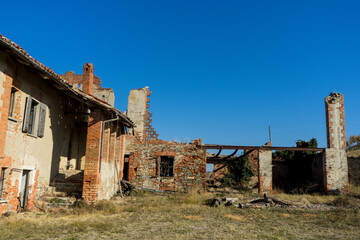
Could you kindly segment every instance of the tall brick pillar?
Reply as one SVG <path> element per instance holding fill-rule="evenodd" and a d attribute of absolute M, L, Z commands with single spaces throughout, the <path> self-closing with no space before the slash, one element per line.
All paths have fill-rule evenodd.
<path fill-rule="evenodd" d="M 89 63 L 85 63 L 83 67 L 83 81 L 82 90 L 87 93 L 91 95 L 93 94 L 93 70 L 94 72 L 93 64 Z"/>
<path fill-rule="evenodd" d="M 98 200 L 98 196 L 100 188 L 100 170 L 99 172 L 100 164 L 101 136 L 102 132 L 102 114 L 101 110 L 97 109 L 90 114 L 89 119 L 87 133 L 86 151 L 85 158 L 85 165 L 84 174 L 83 191 L 82 196 L 84 200 L 88 202 L 92 202 Z"/>
<path fill-rule="evenodd" d="M 325 191 L 328 193 L 337 193 L 344 192 L 348 191 L 348 169 L 346 153 L 345 113 L 344 112 L 344 96 L 339 93 L 332 93 L 325 98 L 326 115 L 327 137 L 327 148 L 324 154 L 324 175 Z"/>

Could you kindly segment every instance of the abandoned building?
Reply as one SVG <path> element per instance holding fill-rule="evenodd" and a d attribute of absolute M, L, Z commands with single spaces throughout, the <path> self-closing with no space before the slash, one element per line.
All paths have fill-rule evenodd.
<path fill-rule="evenodd" d="M 19 46 L 0 35 L 0 167 L 1 171 L 0 192 L 0 212 L 33 208 L 35 197 L 55 191 L 65 192 L 70 195 L 81 197 L 87 201 L 95 201 L 99 199 L 107 199 L 114 195 L 119 189 L 119 178 L 122 173 L 124 150 L 124 139 L 127 129 L 134 126 L 133 122 L 122 112 L 113 107 L 114 98 L 112 90 L 104 89 L 99 86 L 100 80 L 92 74 L 94 70 L 92 64 L 86 63 L 83 70 L 83 75 L 66 74 L 63 78 L 33 58 Z"/>
<path fill-rule="evenodd" d="M 128 102 L 127 116 L 135 122 L 135 127 L 133 128 L 134 134 L 126 136 L 127 140 L 125 143 L 125 153 L 128 157 L 128 180 L 138 187 L 145 189 L 153 189 L 163 191 L 183 191 L 198 190 L 205 191 L 206 187 L 206 150 L 200 148 L 201 144 L 201 139 L 195 140 L 188 144 L 161 140 L 158 139 L 158 135 L 151 125 L 151 114 L 148 110 L 150 100 L 149 98 L 151 93 L 147 87 L 146 88 L 131 90 Z"/>
<path fill-rule="evenodd" d="M 291 147 L 272 147 L 270 142 L 262 146 L 238 146 L 216 145 L 203 145 L 202 148 L 219 150 L 215 156 L 207 157 L 207 163 L 214 163 L 214 174 L 215 180 L 219 179 L 227 171 L 226 168 L 229 163 L 237 157 L 233 157 L 238 150 L 244 150 L 244 155 L 249 155 L 249 163 L 255 175 L 252 181 L 257 181 L 259 193 L 271 193 L 273 189 L 273 179 L 279 176 L 273 176 L 273 171 L 281 167 L 275 163 L 271 153 L 274 151 L 298 151 L 302 152 L 311 151 L 317 153 L 309 166 L 309 170 L 312 174 L 313 181 L 320 185 L 322 190 L 327 193 L 334 193 L 347 192 L 349 187 L 348 162 L 346 155 L 346 141 L 345 124 L 344 101 L 344 95 L 337 93 L 332 93 L 325 98 L 326 121 L 327 133 L 327 148 L 313 148 Z M 233 149 L 234 153 L 225 157 L 220 155 L 221 151 L 226 149 Z M 288 167 L 284 166 L 286 172 Z M 274 171 L 278 174 L 279 171 Z"/>
<path fill-rule="evenodd" d="M 83 65 L 83 75 L 69 71 L 60 76 L 33 58 L 21 47 L 0 35 L 0 168 L 1 172 L 0 185 L 0 213 L 32 208 L 41 196 L 59 192 L 91 202 L 103 199 L 108 199 L 121 190 L 120 180 L 127 180 L 140 189 L 163 191 L 206 191 L 206 164 L 214 164 L 216 181 L 225 173 L 227 165 L 239 156 L 238 151 L 243 149 L 243 154 L 249 156 L 251 168 L 255 174 L 251 181 L 253 185 L 258 187 L 259 193 L 271 192 L 273 188 L 273 179 L 274 163 L 272 155 L 273 151 L 312 151 L 318 153 L 312 169 L 326 193 L 346 192 L 349 184 L 347 159 L 343 94 L 333 93 L 325 98 L 328 148 L 273 147 L 271 141 L 263 146 L 236 146 L 203 144 L 201 139 L 186 143 L 160 140 L 152 125 L 152 115 L 149 111 L 150 91 L 147 87 L 130 91 L 127 112 L 123 113 L 114 107 L 115 96 L 112 89 L 101 87 L 101 79 L 94 75 L 94 67 L 89 62 Z M 220 156 L 221 150 L 234 150 L 229 156 Z M 209 155 L 206 150 L 218 150 L 217 154 Z"/>

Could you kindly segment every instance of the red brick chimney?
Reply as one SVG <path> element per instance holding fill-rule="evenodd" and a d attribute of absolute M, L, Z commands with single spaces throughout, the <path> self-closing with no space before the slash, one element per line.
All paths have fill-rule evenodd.
<path fill-rule="evenodd" d="M 90 63 L 85 63 L 83 67 L 83 79 L 82 90 L 88 94 L 92 95 L 93 93 L 93 71 L 94 69 L 92 64 Z"/>

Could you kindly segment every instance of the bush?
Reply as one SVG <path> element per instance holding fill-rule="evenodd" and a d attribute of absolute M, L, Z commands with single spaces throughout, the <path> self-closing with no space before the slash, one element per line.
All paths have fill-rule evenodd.
<path fill-rule="evenodd" d="M 220 180 L 223 186 L 227 186 L 232 187 L 238 185 L 243 185 L 249 182 L 254 174 L 249 164 L 249 159 L 248 155 L 246 156 L 242 156 L 236 160 L 230 163 L 228 167 L 227 166 L 228 171 L 222 178 L 221 180 Z"/>

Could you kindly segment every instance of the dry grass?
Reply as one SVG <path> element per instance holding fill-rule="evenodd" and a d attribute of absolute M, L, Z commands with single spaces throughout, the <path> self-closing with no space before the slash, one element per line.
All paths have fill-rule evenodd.
<path fill-rule="evenodd" d="M 360 210 L 354 208 L 360 200 L 351 196 L 287 195 L 280 193 L 276 196 L 290 200 L 315 202 L 337 205 L 338 209 L 327 211 L 275 208 L 257 209 L 240 209 L 233 207 L 220 206 L 219 208 L 211 208 L 206 203 L 215 195 L 207 194 L 198 194 L 194 192 L 189 194 L 159 195 L 147 193 L 141 193 L 136 196 L 131 197 L 120 203 L 114 200 L 108 201 L 102 201 L 95 205 L 90 206 L 81 204 L 71 212 L 53 212 L 49 213 L 27 212 L 0 219 L 0 239 L 122 239 L 273 239 L 357 239 L 360 231 Z M 237 194 L 229 197 L 238 197 L 244 202 L 257 196 L 249 194 Z"/>

